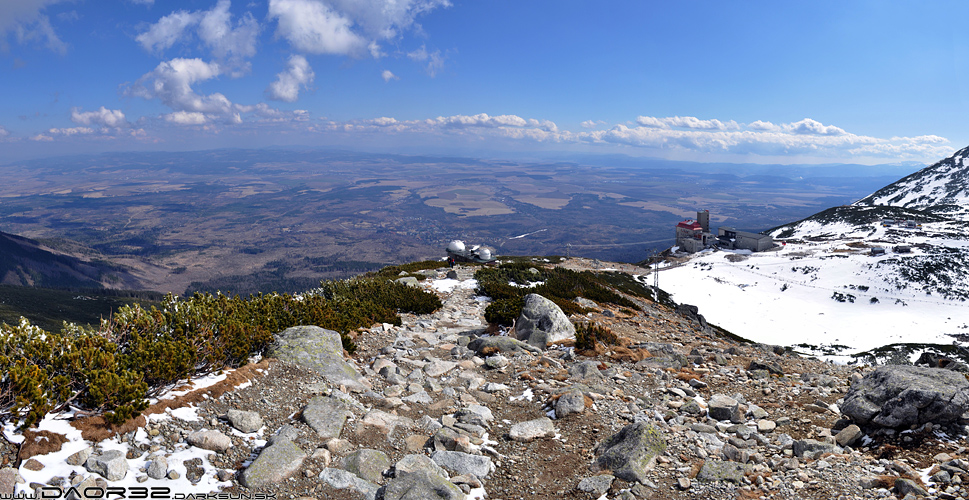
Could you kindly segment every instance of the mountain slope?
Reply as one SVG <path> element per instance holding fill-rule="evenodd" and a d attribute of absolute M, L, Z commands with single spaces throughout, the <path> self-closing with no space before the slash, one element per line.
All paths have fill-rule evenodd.
<path fill-rule="evenodd" d="M 687 264 L 661 273 L 661 285 L 677 302 L 698 305 L 703 314 L 716 318 L 722 327 L 757 341 L 818 348 L 823 352 L 856 352 L 896 343 L 931 343 L 949 345 L 969 338 L 969 186 L 968 148 L 883 188 L 853 204 L 830 208 L 807 218 L 765 231 L 783 244 L 773 251 L 744 255 L 727 252 L 709 252 L 693 256 Z"/>
<path fill-rule="evenodd" d="M 140 288 L 140 281 L 122 266 L 99 260 L 89 260 L 73 255 L 58 252 L 46 247 L 37 241 L 8 233 L 0 232 L 0 284 L 60 288 L 74 287 L 95 288 Z"/>
<path fill-rule="evenodd" d="M 855 205 L 886 205 L 910 208 L 929 208 L 935 210 L 955 209 L 959 213 L 964 215 L 969 212 L 969 146 L 940 161 L 883 188 L 855 203 Z"/>

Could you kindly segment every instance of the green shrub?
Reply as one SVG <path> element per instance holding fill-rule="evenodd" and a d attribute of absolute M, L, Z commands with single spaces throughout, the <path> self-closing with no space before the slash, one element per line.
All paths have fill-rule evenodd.
<path fill-rule="evenodd" d="M 59 333 L 47 332 L 23 319 L 17 326 L 0 325 L 0 389 L 0 408 L 27 426 L 35 424 L 49 412 L 69 403 L 86 411 L 103 414 L 110 423 L 121 423 L 147 408 L 146 397 L 181 380 L 246 363 L 251 355 L 264 353 L 276 332 L 298 325 L 314 325 L 340 332 L 344 348 L 351 353 L 356 349 L 349 332 L 378 323 L 401 324 L 398 312 L 429 313 L 441 307 L 440 299 L 434 294 L 385 279 L 369 278 L 337 282 L 323 282 L 318 290 L 301 296 L 272 294 L 243 297 L 196 293 L 187 299 L 167 295 L 159 307 L 144 308 L 136 304 L 123 307 L 96 329 L 65 323 Z"/>

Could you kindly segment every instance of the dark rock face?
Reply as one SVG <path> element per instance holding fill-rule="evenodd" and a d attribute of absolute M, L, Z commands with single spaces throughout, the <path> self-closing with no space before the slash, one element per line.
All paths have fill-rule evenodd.
<path fill-rule="evenodd" d="M 554 302 L 536 294 L 530 294 L 525 297 L 523 310 L 516 323 L 515 328 L 518 339 L 540 349 L 545 349 L 548 343 L 575 338 L 575 328 L 564 313 Z"/>
<path fill-rule="evenodd" d="M 675 311 L 682 316 L 697 321 L 700 325 L 700 327 L 705 329 L 707 327 L 707 323 L 704 317 L 698 313 L 699 310 L 697 306 L 686 304 L 678 304 Z"/>
<path fill-rule="evenodd" d="M 910 366 L 881 366 L 852 385 L 841 408 L 843 413 L 860 425 L 868 425 L 892 428 L 907 428 L 927 423 L 944 424 L 957 423 L 969 407 L 969 383 L 963 374 L 945 369 Z"/>

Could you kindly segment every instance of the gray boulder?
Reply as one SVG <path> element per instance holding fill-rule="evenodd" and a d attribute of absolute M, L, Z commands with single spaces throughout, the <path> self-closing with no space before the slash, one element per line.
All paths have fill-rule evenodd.
<path fill-rule="evenodd" d="M 554 403 L 555 417 L 559 419 L 567 417 L 568 415 L 581 413 L 585 411 L 585 396 L 581 390 L 573 390 L 562 394 Z"/>
<path fill-rule="evenodd" d="M 464 500 L 466 497 L 459 487 L 455 485 L 448 480 L 436 474 L 422 470 L 404 474 L 392 480 L 378 492 L 378 497 L 384 500 Z"/>
<path fill-rule="evenodd" d="M 947 425 L 958 422 L 969 406 L 969 383 L 963 374 L 946 369 L 897 365 L 879 367 L 853 384 L 841 406 L 841 412 L 858 424 L 903 429 L 930 423 Z"/>
<path fill-rule="evenodd" d="M 479 455 L 473 455 L 457 451 L 437 451 L 430 457 L 433 461 L 446 470 L 458 475 L 471 474 L 479 478 L 483 478 L 489 475 L 494 468 L 491 457 Z"/>
<path fill-rule="evenodd" d="M 305 453 L 291 441 L 281 440 L 263 449 L 258 456 L 241 475 L 240 482 L 248 488 L 254 488 L 273 485 L 289 477 L 299 469 L 306 457 Z"/>
<path fill-rule="evenodd" d="M 227 417 L 233 427 L 244 433 L 252 433 L 258 431 L 263 425 L 263 420 L 259 413 L 254 411 L 246 411 L 231 409 L 227 413 Z"/>
<path fill-rule="evenodd" d="M 575 328 L 561 309 L 553 302 L 537 294 L 529 294 L 525 297 L 523 309 L 515 325 L 516 336 L 520 340 L 540 349 L 545 349 L 547 344 L 562 340 L 575 339 Z"/>
<path fill-rule="evenodd" d="M 207 450 L 219 452 L 223 452 L 232 446 L 231 438 L 219 431 L 213 430 L 205 430 L 191 433 L 186 438 L 189 444 Z"/>
<path fill-rule="evenodd" d="M 797 440 L 793 442 L 793 453 L 796 457 L 801 458 L 817 459 L 822 455 L 826 453 L 842 453 L 843 451 L 840 447 L 835 444 L 823 442 L 812 439 L 805 439 L 803 440 Z"/>
<path fill-rule="evenodd" d="M 383 472 L 390 468 L 390 460 L 386 453 L 377 450 L 369 449 L 364 449 L 353 452 L 343 459 L 343 468 L 348 471 L 369 482 L 378 483 L 382 481 L 383 477 Z"/>
<path fill-rule="evenodd" d="M 302 419 L 312 428 L 313 428 L 322 439 L 338 438 L 341 434 L 346 421 L 351 414 L 340 401 L 327 397 L 318 396 L 311 399 L 303 410 L 302 415 Z"/>
<path fill-rule="evenodd" d="M 739 423 L 743 422 L 743 415 L 740 410 L 739 403 L 736 399 L 720 394 L 714 394 L 709 401 L 708 412 L 709 416 L 714 419 L 723 421 L 728 420 L 734 423 Z"/>
<path fill-rule="evenodd" d="M 706 460 L 695 478 L 702 482 L 714 482 L 725 481 L 742 484 L 744 476 L 745 468 L 744 464 L 735 462 L 729 462 L 710 460 Z"/>
<path fill-rule="evenodd" d="M 581 491 L 589 493 L 596 497 L 600 497 L 606 494 L 611 487 L 616 477 L 608 474 L 603 474 L 582 479 L 576 488 Z"/>
<path fill-rule="evenodd" d="M 168 465 L 167 458 L 161 454 L 157 454 L 150 457 L 150 463 L 147 468 L 146 474 L 153 479 L 162 479 L 166 477 L 168 472 Z"/>
<path fill-rule="evenodd" d="M 357 370 L 354 366 L 346 362 L 343 357 L 343 346 L 338 332 L 314 326 L 295 326 L 287 329 L 277 334 L 275 339 L 269 350 L 268 355 L 284 361 L 300 365 L 320 373 L 326 380 L 335 385 L 341 385 L 352 391 L 364 392 L 370 389 L 370 384 Z"/>
<path fill-rule="evenodd" d="M 593 465 L 593 471 L 606 470 L 612 471 L 614 476 L 629 482 L 635 481 L 644 482 L 647 478 L 647 472 L 654 467 L 656 458 L 666 450 L 666 442 L 660 431 L 648 423 L 640 421 L 627 425 L 616 434 L 608 438 L 599 445 L 597 449 L 598 457 Z"/>
<path fill-rule="evenodd" d="M 331 468 L 324 468 L 318 476 L 321 481 L 335 489 L 345 489 L 359 493 L 367 500 L 374 500 L 380 488 L 377 484 L 364 480 L 352 473 L 341 469 Z"/>
<path fill-rule="evenodd" d="M 102 453 L 90 456 L 85 464 L 85 468 L 89 471 L 99 474 L 109 481 L 118 481 L 124 478 L 129 468 L 125 455 L 122 451 L 116 450 L 109 450 Z"/>
<path fill-rule="evenodd" d="M 405 456 L 395 464 L 394 468 L 395 476 L 401 476 L 405 474 L 421 471 L 429 472 L 440 476 L 446 479 L 449 478 L 448 473 L 427 456 L 420 454 L 411 454 Z"/>
<path fill-rule="evenodd" d="M 552 420 L 547 417 L 542 417 L 537 419 L 515 424 L 510 428 L 509 437 L 513 440 L 519 442 L 529 442 L 539 438 L 550 437 L 554 437 L 555 433 L 555 429 Z"/>
<path fill-rule="evenodd" d="M 5 467 L 0 470 L 0 494 L 13 498 L 12 497 L 17 484 L 22 484 L 25 482 L 18 470 L 11 467 Z"/>

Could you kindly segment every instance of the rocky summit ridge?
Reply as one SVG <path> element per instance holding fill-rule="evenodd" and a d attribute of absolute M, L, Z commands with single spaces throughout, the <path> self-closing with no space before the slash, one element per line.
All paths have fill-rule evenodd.
<path fill-rule="evenodd" d="M 430 271 L 419 285 L 438 292 L 445 306 L 431 315 L 404 315 L 401 326 L 377 325 L 356 335 L 357 351 L 349 358 L 339 349 L 339 334 L 315 327 L 294 327 L 278 334 L 269 358 L 156 402 L 145 420 L 108 437 L 80 418 L 70 426 L 56 416 L 45 419 L 38 430 L 21 433 L 6 428 L 0 493 L 60 491 L 73 498 L 96 497 L 113 488 L 168 488 L 171 494 L 220 492 L 225 494 L 311 499 L 487 499 L 804 498 L 969 498 L 969 452 L 965 444 L 967 382 L 961 372 L 938 368 L 945 360 L 926 360 L 935 367 L 842 366 L 800 356 L 782 347 L 748 343 L 722 335 L 691 307 L 676 308 L 637 299 L 642 312 L 582 303 L 595 311 L 571 320 L 593 321 L 612 330 L 622 341 L 581 352 L 553 335 L 543 335 L 540 348 L 489 327 L 483 317 L 487 300 L 475 294 L 472 266 Z M 580 258 L 560 264 L 579 269 L 593 268 Z M 617 271 L 644 275 L 646 270 L 616 264 Z M 532 317 L 536 326 L 555 323 Z"/>

